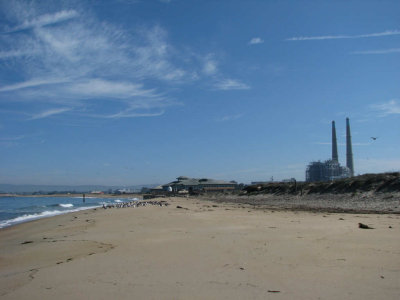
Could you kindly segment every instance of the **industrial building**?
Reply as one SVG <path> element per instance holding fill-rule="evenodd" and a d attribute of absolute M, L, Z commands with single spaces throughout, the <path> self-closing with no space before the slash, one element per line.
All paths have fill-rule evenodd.
<path fill-rule="evenodd" d="M 306 182 L 325 181 L 331 181 L 337 179 L 346 178 L 354 176 L 354 169 L 352 147 L 349 118 L 346 118 L 346 167 L 340 165 L 338 155 L 335 121 L 332 121 L 332 159 L 327 160 L 323 162 L 318 161 L 316 162 L 312 162 L 307 166 L 306 173 Z"/>
<path fill-rule="evenodd" d="M 210 179 L 204 178 L 200 179 L 185 177 L 186 176 L 181 176 L 176 179 L 178 180 L 160 186 L 161 189 L 166 192 L 178 192 L 187 191 L 188 193 L 205 192 L 219 192 L 232 191 L 238 188 L 238 184 L 234 181 L 226 182 L 226 181 Z"/>

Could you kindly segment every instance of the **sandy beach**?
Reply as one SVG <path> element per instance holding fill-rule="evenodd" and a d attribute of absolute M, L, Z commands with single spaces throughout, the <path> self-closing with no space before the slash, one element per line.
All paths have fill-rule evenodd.
<path fill-rule="evenodd" d="M 93 209 L 29 222 L 0 230 L 0 298 L 5 299 L 281 299 L 400 299 L 400 214 L 358 214 L 264 209 L 245 204 L 219 203 L 193 198 L 165 198 L 170 205 L 166 207 L 153 206 L 117 209 Z M 365 224 L 375 229 L 359 229 L 358 223 Z"/>

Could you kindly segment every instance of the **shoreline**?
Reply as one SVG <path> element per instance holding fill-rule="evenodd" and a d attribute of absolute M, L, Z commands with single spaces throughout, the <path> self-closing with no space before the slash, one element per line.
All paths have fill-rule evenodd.
<path fill-rule="evenodd" d="M 54 212 L 50 215 L 41 215 L 40 214 L 24 215 L 20 216 L 13 219 L 4 220 L 0 221 L 2 223 L 4 223 L 7 224 L 2 227 L 0 225 L 0 230 L 6 228 L 15 226 L 31 222 L 38 220 L 50 218 L 55 217 L 66 214 L 76 213 L 82 211 L 101 208 L 102 206 L 101 205 L 97 206 L 83 207 L 73 210 L 70 210 Z M 26 220 L 20 221 L 15 221 L 15 219 L 20 219 L 24 216 Z"/>
<path fill-rule="evenodd" d="M 248 205 L 255 209 L 264 210 L 323 213 L 352 214 L 365 214 L 400 215 L 400 193 L 360 193 L 359 195 L 349 194 L 309 194 L 301 196 L 285 194 L 281 195 L 267 194 L 250 195 L 228 194 L 208 194 L 192 197 L 176 197 L 178 198 L 205 201 L 211 201 L 217 204 L 223 203 L 241 206 Z M 104 195 L 103 194 L 94 196 L 92 195 L 86 196 L 86 198 L 113 199 L 126 199 L 139 198 L 141 201 L 142 194 Z M 15 195 L 6 197 L 33 197 L 44 198 L 53 197 L 82 198 L 75 194 L 60 194 L 56 195 Z M 52 217 L 65 214 L 72 213 L 83 210 L 87 210 L 101 207 L 101 205 L 95 205 L 93 206 L 72 211 L 61 212 L 50 216 L 32 216 L 33 220 Z M 5 228 L 32 221 L 28 220 L 5 226 L 0 228 Z M 1 221 L 3 222 L 10 221 L 14 219 Z"/>
<path fill-rule="evenodd" d="M 205 201 L 211 201 L 217 204 L 223 203 L 241 206 L 248 205 L 254 209 L 262 210 L 304 212 L 322 213 L 353 214 L 363 214 L 400 215 L 400 193 L 360 193 L 359 195 L 349 194 L 310 194 L 301 196 L 284 194 L 284 195 L 263 194 L 253 195 L 225 194 L 208 194 L 191 197 L 176 197 L 178 198 Z M 114 199 L 123 199 L 142 198 L 140 194 L 111 195 L 88 196 L 85 198 Z M 56 196 L 52 195 L 27 195 L 7 196 L 10 197 L 35 197 L 42 198 L 55 197 L 80 198 L 79 196 L 68 194 L 60 194 Z M 101 207 L 101 205 L 96 205 L 72 211 L 61 212 L 50 216 L 32 216 L 33 220 L 52 217 L 64 214 Z M 5 226 L 0 228 L 4 228 L 32 221 L 28 220 Z M 1 222 L 12 221 L 13 220 L 5 220 Z"/>
<path fill-rule="evenodd" d="M 44 197 L 42 198 L 51 197 L 68 197 L 81 198 L 83 197 L 83 193 L 79 193 L 81 194 L 64 194 L 44 195 L 37 195 L 31 194 L 27 195 L 17 194 L 0 194 L 0 197 L 39 197 L 37 198 Z M 119 198 L 117 197 L 124 198 L 131 198 L 143 196 L 140 194 L 123 194 L 119 195 L 109 194 L 86 194 L 85 192 L 85 197 L 88 198 Z"/>
<path fill-rule="evenodd" d="M 72 209 L 62 210 L 58 210 L 56 207 L 52 210 L 45 210 L 40 212 L 28 214 L 28 213 L 21 214 L 21 215 L 11 219 L 0 220 L 0 229 L 36 220 L 53 217 L 60 215 L 71 213 L 75 213 L 80 211 L 93 209 L 102 207 L 101 203 L 93 203 L 92 205 L 88 206 L 75 207 L 75 206 L 71 204 Z M 117 201 L 117 199 L 125 199 L 118 202 L 119 203 L 125 203 L 132 202 L 133 197 L 116 197 L 112 198 L 108 197 L 85 197 L 88 199 L 92 198 L 99 199 L 106 199 L 113 200 Z M 79 198 L 81 197 L 65 196 L 59 196 L 65 198 Z M 32 198 L 37 198 L 35 197 L 25 196 L 21 198 L 27 197 Z M 49 198 L 47 197 L 38 197 L 41 198 Z M 56 196 L 51 198 L 57 198 Z"/>

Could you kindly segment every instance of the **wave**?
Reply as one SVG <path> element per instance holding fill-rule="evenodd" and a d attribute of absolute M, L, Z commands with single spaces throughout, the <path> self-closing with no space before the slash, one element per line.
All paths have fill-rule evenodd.
<path fill-rule="evenodd" d="M 47 208 L 54 207 L 60 207 L 67 208 L 75 206 L 71 203 L 57 203 L 55 204 L 50 204 L 43 206 L 35 206 L 38 207 L 44 207 L 42 208 L 49 207 Z M 35 207 L 34 205 L 33 208 Z"/>
<path fill-rule="evenodd" d="M 83 207 L 75 209 L 69 210 L 65 210 L 61 211 L 59 210 L 45 211 L 38 213 L 30 214 L 26 214 L 16 217 L 12 219 L 0 221 L 0 228 L 2 228 L 10 226 L 17 224 L 34 220 L 44 218 L 50 217 L 62 214 L 84 210 L 91 209 L 99 207 L 100 206 L 93 206 L 89 207 Z"/>
<path fill-rule="evenodd" d="M 24 211 L 24 210 L 26 211 L 38 209 L 42 209 L 48 207 L 55 206 L 59 205 L 58 204 L 54 205 L 37 205 L 25 206 L 17 209 Z"/>
<path fill-rule="evenodd" d="M 123 200 L 117 199 L 115 200 L 114 201 L 114 202 L 119 203 L 123 202 L 121 201 Z"/>

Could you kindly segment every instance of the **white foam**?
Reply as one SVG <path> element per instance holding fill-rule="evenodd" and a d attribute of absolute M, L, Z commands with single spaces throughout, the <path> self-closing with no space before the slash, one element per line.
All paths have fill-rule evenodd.
<path fill-rule="evenodd" d="M 115 200 L 114 201 L 114 202 L 119 203 L 123 202 L 122 201 L 122 200 L 117 199 Z"/>
<path fill-rule="evenodd" d="M 0 228 L 2 228 L 10 226 L 17 224 L 34 220 L 43 218 L 50 217 L 62 214 L 84 210 L 91 209 L 99 207 L 100 206 L 94 206 L 90 207 L 83 207 L 75 209 L 62 211 L 57 210 L 49 211 L 44 211 L 40 213 L 27 215 L 27 214 L 14 218 L 15 219 L 5 220 L 0 222 Z"/>
<path fill-rule="evenodd" d="M 69 207 L 73 207 L 74 205 L 69 203 L 67 204 L 59 204 L 60 207 L 69 208 Z"/>

